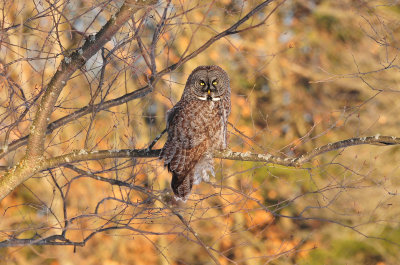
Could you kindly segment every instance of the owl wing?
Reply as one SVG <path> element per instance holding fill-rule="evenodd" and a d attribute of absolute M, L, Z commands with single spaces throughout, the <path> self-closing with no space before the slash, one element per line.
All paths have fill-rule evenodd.
<path fill-rule="evenodd" d="M 175 142 L 177 141 L 181 143 L 183 148 L 190 148 L 194 147 L 198 145 L 206 139 L 208 135 L 207 127 L 209 126 L 209 119 L 201 114 L 202 108 L 200 104 L 182 104 L 180 100 L 172 109 L 167 112 L 167 121 L 168 141 L 171 140 Z"/>
<path fill-rule="evenodd" d="M 198 163 L 203 157 L 203 155 L 207 150 L 208 143 L 205 140 L 204 142 L 190 149 L 180 149 L 175 158 L 167 165 L 168 169 L 172 174 L 172 178 L 171 185 L 172 189 L 177 197 L 185 200 L 191 192 L 193 184 L 195 184 L 195 169 Z"/>
<path fill-rule="evenodd" d="M 193 170 L 197 163 L 208 149 L 210 145 L 210 139 L 208 129 L 207 119 L 198 114 L 201 110 L 201 106 L 197 104 L 183 104 L 179 101 L 167 114 L 167 124 L 168 138 L 160 154 L 160 159 L 164 159 L 164 164 L 172 174 L 172 180 L 171 185 L 176 197 L 185 199 L 190 193 L 194 181 Z"/>

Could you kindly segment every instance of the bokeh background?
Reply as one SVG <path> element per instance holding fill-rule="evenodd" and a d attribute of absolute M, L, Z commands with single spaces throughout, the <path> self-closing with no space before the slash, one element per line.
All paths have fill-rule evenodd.
<path fill-rule="evenodd" d="M 0 203 L 0 240 L 60 234 L 68 219 L 67 238 L 78 243 L 96 232 L 83 246 L 24 246 L 0 248 L 1 264 L 213 264 L 208 251 L 222 264 L 396 264 L 400 258 L 399 147 L 361 145 L 322 154 L 300 168 L 242 161 L 216 160 L 216 177 L 209 182 L 197 185 L 187 204 L 171 204 L 170 176 L 157 159 L 114 159 L 78 163 L 75 169 L 60 167 L 39 174 L 24 183 Z M 252 27 L 267 18 L 264 24 L 221 39 L 161 79 L 147 95 L 103 111 L 94 111 L 59 128 L 49 135 L 46 144 L 46 155 L 50 157 L 78 150 L 145 148 L 165 127 L 165 114 L 180 98 L 188 75 L 197 65 L 218 64 L 231 76 L 232 102 L 229 131 L 229 148 L 239 152 L 268 153 L 284 157 L 297 157 L 319 146 L 344 139 L 377 135 L 400 136 L 400 68 L 399 64 L 400 38 L 400 1 L 326 0 L 273 1 L 238 29 Z M 97 32 L 122 4 L 117 1 L 4 1 L 0 2 L 0 117 L 1 123 L 0 140 L 4 146 L 28 134 L 35 111 L 35 99 L 53 75 L 62 59 L 84 43 L 84 37 Z M 150 73 L 134 32 L 141 24 L 140 36 L 145 49 L 150 47 L 153 34 L 168 2 L 162 1 L 155 9 L 139 13 L 105 46 L 104 53 L 99 52 L 75 73 L 62 92 L 50 121 L 54 121 L 87 105 L 96 104 L 122 96 L 148 84 Z M 175 0 L 170 3 L 165 24 L 155 50 L 156 64 L 159 71 L 175 63 L 236 22 L 263 1 L 222 0 L 218 1 Z M 150 195 L 95 179 L 94 175 L 121 181 L 144 188 L 159 200 L 149 200 Z M 1 157 L 0 164 L 6 167 L 15 165 L 24 154 L 24 146 Z M 164 135 L 154 148 L 161 148 L 166 139 Z M 120 225 L 121 229 L 99 230 L 113 225 Z M 34 106 L 24 113 L 28 103 Z M 107 65 L 101 71 L 106 56 Z"/>

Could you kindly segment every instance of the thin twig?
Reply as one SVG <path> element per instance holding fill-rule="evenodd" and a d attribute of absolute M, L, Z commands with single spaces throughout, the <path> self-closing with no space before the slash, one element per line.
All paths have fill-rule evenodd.
<path fill-rule="evenodd" d="M 152 148 L 158 141 L 163 135 L 164 134 L 167 132 L 167 128 L 165 128 L 159 135 L 155 137 L 155 138 L 150 144 L 147 149 L 147 150 L 151 150 Z"/>

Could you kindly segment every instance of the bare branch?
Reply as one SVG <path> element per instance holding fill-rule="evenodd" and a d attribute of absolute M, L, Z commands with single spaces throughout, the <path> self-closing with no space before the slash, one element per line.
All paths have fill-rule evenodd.
<path fill-rule="evenodd" d="M 176 69 L 183 64 L 196 56 L 208 48 L 214 43 L 218 40 L 227 36 L 232 35 L 238 33 L 238 28 L 244 23 L 252 17 L 256 13 L 260 11 L 274 1 L 272 0 L 268 0 L 263 2 L 257 6 L 248 13 L 242 18 L 230 27 L 209 39 L 209 40 L 196 50 L 190 54 L 180 60 L 176 63 L 170 66 L 159 72 L 157 76 L 159 77 Z M 256 25 L 261 26 L 262 24 Z"/>
<path fill-rule="evenodd" d="M 62 89 L 73 73 L 78 69 L 83 66 L 85 62 L 104 46 L 112 37 L 130 18 L 135 12 L 142 7 L 138 5 L 134 5 L 135 1 L 131 0 L 130 1 L 126 1 L 116 15 L 109 20 L 97 34 L 90 36 L 83 46 L 76 51 L 69 57 L 65 57 L 59 66 L 57 71 L 45 89 L 45 92 L 39 106 L 34 120 L 31 126 L 30 135 L 28 141 L 27 156 L 41 156 L 44 150 L 44 144 L 47 127 L 48 122 L 54 106 Z M 153 0 L 146 3 L 146 5 L 151 5 L 156 3 L 157 1 Z"/>
<path fill-rule="evenodd" d="M 238 33 L 237 28 L 273 1 L 274 0 L 269 0 L 263 2 L 257 6 L 232 26 L 216 35 L 211 38 L 195 51 L 183 58 L 178 62 L 168 67 L 153 75 L 155 77 L 150 82 L 150 84 L 117 98 L 93 105 L 86 106 L 70 114 L 51 123 L 47 127 L 46 134 L 50 134 L 56 129 L 70 122 L 88 114 L 92 112 L 94 108 L 97 111 L 105 110 L 125 103 L 135 99 L 141 98 L 152 92 L 152 86 L 163 76 L 175 70 L 186 62 L 194 58 L 220 39 L 230 35 Z M 8 153 L 13 151 L 22 146 L 27 144 L 29 135 L 14 141 L 8 145 L 7 150 L 0 150 L 0 159 Z M 139 37 L 138 41 L 139 47 L 142 51 L 145 62 L 147 57 L 143 50 L 143 45 Z M 263 23 L 259 23 L 257 27 L 261 26 Z M 152 65 L 149 61 L 147 64 Z M 263 20 L 264 23 L 267 21 Z"/>
<path fill-rule="evenodd" d="M 108 21 L 97 34 L 90 36 L 83 46 L 69 56 L 65 57 L 59 66 L 57 71 L 46 87 L 45 91 L 37 110 L 36 115 L 30 129 L 30 134 L 28 140 L 28 146 L 25 158 L 12 169 L 0 178 L 0 201 L 17 186 L 32 176 L 37 170 L 43 166 L 44 159 L 42 156 L 44 149 L 45 138 L 47 131 L 48 122 L 58 97 L 66 83 L 74 72 L 78 69 L 83 66 L 85 62 L 104 46 L 112 37 L 130 18 L 134 13 L 144 6 L 156 4 L 156 0 L 147 1 L 142 5 L 137 5 L 136 1 L 131 0 L 127 0 L 122 6 L 115 16 Z"/>
<path fill-rule="evenodd" d="M 47 128 L 46 134 L 52 133 L 55 129 L 59 128 L 68 123 L 88 114 L 93 112 L 94 110 L 99 111 L 111 108 L 111 107 L 120 105 L 132 100 L 143 97 L 152 91 L 149 86 L 146 86 L 120 97 L 100 103 L 86 106 L 76 111 L 49 124 Z M 21 138 L 12 142 L 7 148 L 7 153 L 3 150 L 0 151 L 0 158 L 4 156 L 9 152 L 16 150 L 18 148 L 27 144 L 29 135 Z"/>
<path fill-rule="evenodd" d="M 308 153 L 301 156 L 292 158 L 288 157 L 285 158 L 274 156 L 270 154 L 257 154 L 248 152 L 246 153 L 237 152 L 233 152 L 229 150 L 221 152 L 215 154 L 214 157 L 218 158 L 234 160 L 249 161 L 262 162 L 285 166 L 290 166 L 299 167 L 308 162 L 316 156 L 329 152 L 352 146 L 359 145 L 367 144 L 372 145 L 396 145 L 400 144 L 400 138 L 392 136 L 385 136 L 375 135 L 377 136 L 372 136 L 348 139 L 328 144 L 317 148 Z"/>
<path fill-rule="evenodd" d="M 315 149 L 308 153 L 299 157 L 289 158 L 280 157 L 269 154 L 260 154 L 248 152 L 235 152 L 231 150 L 220 151 L 214 152 L 214 157 L 223 159 L 245 161 L 263 162 L 278 165 L 293 167 L 299 167 L 308 162 L 316 156 L 329 152 L 356 145 L 368 144 L 371 145 L 396 145 L 400 144 L 400 138 L 392 136 L 377 136 L 372 136 L 357 138 L 353 138 L 328 144 Z M 103 150 L 87 151 L 83 149 L 79 150 L 60 156 L 43 160 L 37 165 L 33 174 L 37 173 L 41 171 L 71 163 L 75 163 L 83 161 L 96 160 L 115 158 L 155 158 L 159 156 L 161 149 L 133 149 L 111 150 Z"/>

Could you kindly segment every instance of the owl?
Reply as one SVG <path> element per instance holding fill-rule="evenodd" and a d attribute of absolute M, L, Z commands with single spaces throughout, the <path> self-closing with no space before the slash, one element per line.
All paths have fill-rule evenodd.
<path fill-rule="evenodd" d="M 210 66 L 199 66 L 189 75 L 181 98 L 174 107 L 167 112 L 166 120 L 168 137 L 166 142 L 160 153 L 160 159 L 164 159 L 164 165 L 172 174 L 171 186 L 176 198 L 181 200 L 186 201 L 191 192 L 193 185 L 199 184 L 202 180 L 208 181 L 210 174 L 214 176 L 213 155 L 213 151 L 226 149 L 227 145 L 227 120 L 231 110 L 230 89 L 230 82 L 227 73 L 218 66 L 212 65 Z"/>

